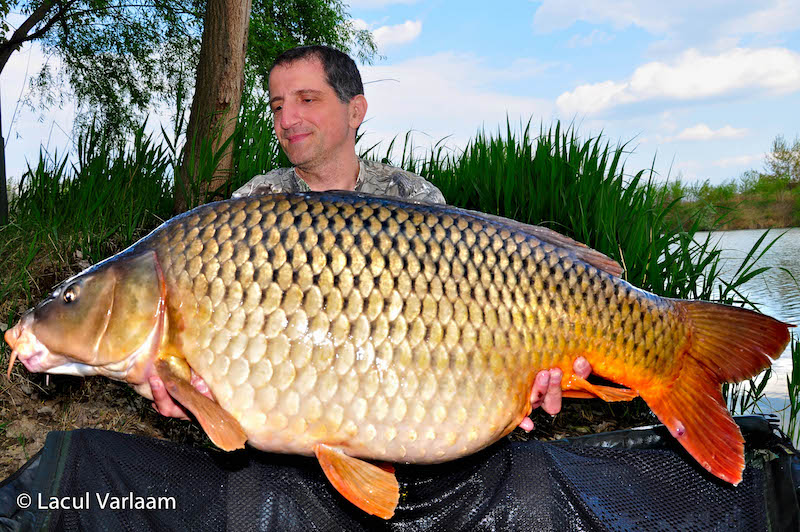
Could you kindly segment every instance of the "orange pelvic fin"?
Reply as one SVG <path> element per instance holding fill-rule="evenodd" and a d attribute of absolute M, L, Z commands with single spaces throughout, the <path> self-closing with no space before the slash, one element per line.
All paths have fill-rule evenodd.
<path fill-rule="evenodd" d="M 566 378 L 562 383 L 562 397 L 567 398 L 599 398 L 607 402 L 626 401 L 630 401 L 639 395 L 636 391 L 626 388 L 622 388 L 593 384 L 584 379 L 573 374 Z"/>
<path fill-rule="evenodd" d="M 744 441 L 740 431 L 727 409 L 721 393 L 721 383 L 727 381 L 739 381 L 753 376 L 770 365 L 770 358 L 777 358 L 788 344 L 789 338 L 788 324 L 749 310 L 710 303 L 680 301 L 676 303 L 684 314 L 691 329 L 687 350 L 682 354 L 681 367 L 672 383 L 640 390 L 642 397 L 670 432 L 703 467 L 716 476 L 735 485 L 741 482 L 744 465 Z"/>
<path fill-rule="evenodd" d="M 339 493 L 356 506 L 366 512 L 384 519 L 390 519 L 393 515 L 399 500 L 399 485 L 394 474 L 360 459 L 348 456 L 340 449 L 323 444 L 314 445 L 314 451 L 326 476 Z"/>
<path fill-rule="evenodd" d="M 165 360 L 160 358 L 154 363 L 157 373 L 164 383 L 166 389 L 170 396 L 186 408 L 193 414 L 213 443 L 223 450 L 228 451 L 244 448 L 247 437 L 237 420 L 217 403 L 200 393 Z"/>

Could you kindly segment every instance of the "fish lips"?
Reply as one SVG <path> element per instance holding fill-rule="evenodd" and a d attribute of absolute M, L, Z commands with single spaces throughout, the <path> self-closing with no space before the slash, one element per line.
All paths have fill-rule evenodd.
<path fill-rule="evenodd" d="M 27 312 L 16 325 L 5 333 L 4 339 L 12 349 L 7 375 L 10 380 L 14 362 L 18 359 L 29 372 L 36 373 L 46 372 L 53 373 L 76 374 L 76 363 L 72 362 L 64 356 L 52 353 L 48 348 L 37 339 L 31 328 L 34 319 L 33 312 Z"/>

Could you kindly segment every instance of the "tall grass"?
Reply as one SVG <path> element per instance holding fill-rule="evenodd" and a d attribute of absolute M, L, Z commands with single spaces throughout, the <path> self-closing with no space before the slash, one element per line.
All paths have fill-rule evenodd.
<path fill-rule="evenodd" d="M 90 260 L 99 260 L 121 241 L 129 242 L 137 236 L 137 229 L 147 223 L 158 223 L 169 211 L 170 182 L 167 173 L 171 162 L 162 146 L 154 144 L 152 136 L 145 135 L 143 126 L 134 132 L 132 143 L 125 147 L 118 147 L 94 127 L 79 136 L 76 143 L 77 161 L 68 168 L 67 157 L 50 159 L 41 154 L 37 166 L 28 170 L 23 176 L 12 206 L 19 224 L 52 232 L 54 236 L 69 235 L 77 239 L 76 244 Z M 162 217 L 149 219 L 153 215 Z"/>
<path fill-rule="evenodd" d="M 12 192 L 10 205 L 11 223 L 0 229 L 0 255 L 4 274 L 0 278 L 0 321 L 8 315 L 8 324 L 17 312 L 60 280 L 65 273 L 79 271 L 84 261 L 96 262 L 131 243 L 169 216 L 171 208 L 171 182 L 168 173 L 171 162 L 164 147 L 154 142 L 152 136 L 145 134 L 143 125 L 134 132 L 127 145 L 120 146 L 116 139 L 106 137 L 93 126 L 76 139 L 75 163 L 69 164 L 69 156 L 56 153 L 51 157 L 41 150 L 36 166 L 29 166 L 18 185 Z"/>
<path fill-rule="evenodd" d="M 787 386 L 789 403 L 788 410 L 788 415 L 785 416 L 786 422 L 786 432 L 789 438 L 797 445 L 800 441 L 800 423 L 797 422 L 800 420 L 800 341 L 793 337 L 791 348 L 792 356 L 792 372 L 790 376 L 787 376 Z"/>

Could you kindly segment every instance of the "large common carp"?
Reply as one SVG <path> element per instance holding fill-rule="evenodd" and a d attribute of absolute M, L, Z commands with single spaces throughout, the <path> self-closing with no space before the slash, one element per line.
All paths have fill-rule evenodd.
<path fill-rule="evenodd" d="M 744 380 L 767 367 L 789 342 L 788 325 L 749 310 L 702 302 L 665 299 L 637 289 L 620 278 L 620 265 L 605 256 L 553 231 L 451 207 L 423 205 L 351 193 L 303 193 L 241 198 L 205 205 L 172 219 L 124 251 L 64 282 L 4 335 L 13 350 L 10 367 L 17 357 L 30 371 L 82 375 L 100 374 L 130 383 L 142 395 L 152 398 L 147 376 L 157 371 L 171 396 L 193 413 L 212 440 L 224 450 L 250 445 L 267 451 L 316 455 L 332 484 L 347 498 L 366 511 L 389 519 L 400 497 L 393 473 L 362 459 L 414 463 L 442 462 L 473 453 L 505 436 L 530 413 L 529 394 L 538 370 L 559 366 L 564 372 L 566 395 L 593 395 L 609 400 L 631 399 L 638 393 L 693 457 L 713 475 L 735 484 L 743 478 L 743 438 L 721 399 L 720 382 Z M 595 373 L 629 389 L 596 386 L 573 375 L 572 361 L 581 354 L 589 360 Z M 198 376 L 206 382 L 215 400 L 208 399 L 190 384 Z"/>

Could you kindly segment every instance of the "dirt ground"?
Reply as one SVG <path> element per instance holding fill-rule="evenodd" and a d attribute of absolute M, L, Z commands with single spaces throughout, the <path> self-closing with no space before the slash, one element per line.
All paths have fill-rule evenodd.
<path fill-rule="evenodd" d="M 81 428 L 96 428 L 164 439 L 191 445 L 214 447 L 197 423 L 165 418 L 154 411 L 147 400 L 136 393 L 128 386 L 102 377 L 82 378 L 68 376 L 52 375 L 48 386 L 45 375 L 28 373 L 21 364 L 15 364 L 10 382 L 5 376 L 9 356 L 4 352 L 0 357 L 0 368 L 3 374 L 0 378 L 0 481 L 15 472 L 43 447 L 48 432 Z M 626 428 L 635 425 L 652 423 L 652 419 L 640 405 L 612 405 L 598 401 L 575 400 L 566 402 L 561 414 L 553 418 L 540 410 L 532 416 L 535 424 L 534 430 L 528 435 L 518 428 L 510 437 L 523 440 L 533 438 L 546 440 Z"/>
<path fill-rule="evenodd" d="M 43 446 L 48 432 L 81 428 L 96 428 L 171 440 L 197 445 L 211 445 L 197 424 L 162 417 L 152 409 L 149 402 L 124 384 L 98 377 L 85 379 L 66 376 L 50 376 L 50 385 L 45 385 L 45 375 L 29 375 L 21 365 L 16 366 L 10 381 L 4 376 L 8 361 L 7 355 L 4 359 L 0 388 L 0 482 L 18 469 Z"/>

